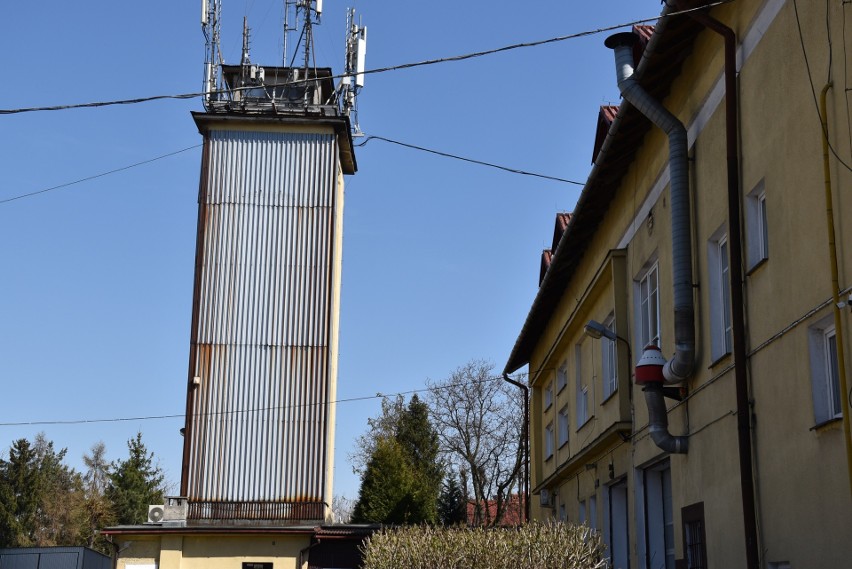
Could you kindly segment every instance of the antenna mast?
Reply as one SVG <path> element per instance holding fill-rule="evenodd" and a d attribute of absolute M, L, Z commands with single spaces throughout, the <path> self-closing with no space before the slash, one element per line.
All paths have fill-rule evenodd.
<path fill-rule="evenodd" d="M 345 75 L 340 86 L 342 111 L 345 116 L 353 115 L 353 136 L 364 136 L 358 122 L 357 97 L 364 85 L 364 77 L 367 34 L 367 27 L 354 23 L 355 9 L 350 7 L 347 11 L 347 19 L 345 68 Z"/>
<path fill-rule="evenodd" d="M 221 79 L 221 66 L 224 62 L 221 56 L 220 39 L 221 0 L 202 0 L 201 18 L 202 30 L 205 37 L 205 62 L 203 92 L 205 109 L 209 108 L 211 101 L 219 98 L 219 94 Z"/>

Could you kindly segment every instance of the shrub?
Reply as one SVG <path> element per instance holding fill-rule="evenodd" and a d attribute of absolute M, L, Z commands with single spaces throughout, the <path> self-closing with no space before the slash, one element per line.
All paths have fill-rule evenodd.
<path fill-rule="evenodd" d="M 425 526 L 413 526 L 383 529 L 366 540 L 362 548 L 364 569 L 601 569 L 605 567 L 604 548 L 598 533 L 588 527 L 555 522 L 533 522 L 518 528 L 440 528 Z"/>

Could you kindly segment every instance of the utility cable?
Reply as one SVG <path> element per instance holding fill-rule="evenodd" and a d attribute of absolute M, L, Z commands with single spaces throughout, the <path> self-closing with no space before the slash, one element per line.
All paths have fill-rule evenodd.
<path fill-rule="evenodd" d="M 150 163 L 188 151 L 203 146 L 200 144 L 192 146 L 129 165 L 69 182 L 36 191 L 23 194 L 4 199 L 0 199 L 0 204 L 2 204 L 56 190 L 109 175 Z"/>
<path fill-rule="evenodd" d="M 811 92 L 817 115 L 820 122 L 820 130 L 823 130 L 823 134 L 828 142 L 828 146 L 830 151 L 841 165 L 848 170 L 852 172 L 852 167 L 841 158 L 828 138 L 828 132 L 824 131 L 822 124 L 822 119 L 817 98 L 816 90 L 814 85 L 812 73 L 809 60 L 804 42 L 802 29 L 797 6 L 797 1 L 793 0 L 793 5 L 796 24 L 798 32 L 798 37 L 804 59 L 808 80 L 811 88 Z M 831 47 L 828 51 L 831 52 Z"/>
<path fill-rule="evenodd" d="M 394 140 L 376 135 L 369 135 L 362 142 L 354 146 L 363 147 L 371 140 L 378 140 L 408 148 L 462 161 L 494 168 L 511 173 L 535 177 L 576 185 L 583 186 L 584 183 L 562 178 L 506 167 L 491 163 L 469 158 L 451 154 L 423 147 Z"/>
<path fill-rule="evenodd" d="M 475 380 L 397 392 L 388 394 L 378 392 L 374 395 L 363 396 L 341 399 L 329 402 L 307 403 L 295 405 L 288 405 L 205 413 L 196 413 L 192 417 L 219 416 L 227 416 L 277 410 L 300 408 L 332 404 L 346 403 L 394 397 L 434 391 L 479 383 L 486 383 L 503 380 L 503 375 L 498 375 Z M 185 413 L 113 418 L 60 420 L 28 421 L 16 422 L 0 422 L 0 427 L 41 426 L 111 423 L 135 421 L 170 419 L 186 417 Z"/>
<path fill-rule="evenodd" d="M 408 63 L 363 71 L 359 74 L 376 74 L 444 63 L 461 61 L 523 48 L 534 47 L 585 37 L 615 30 L 624 27 L 647 23 L 729 3 L 735 0 L 720 0 L 715 2 L 698 7 L 662 15 L 580 32 L 536 41 L 521 43 L 460 55 Z M 158 100 L 181 99 L 191 99 L 212 94 L 224 94 L 249 89 L 255 89 L 256 85 L 246 87 L 238 87 L 223 91 L 200 92 L 171 95 L 161 95 L 121 100 L 62 105 L 8 109 L 0 109 L 0 115 L 47 111 L 52 111 L 135 104 Z M 310 83 L 316 79 L 303 79 L 267 85 L 271 87 L 280 87 Z M 347 74 L 331 75 L 328 79 L 342 79 L 349 76 Z"/>

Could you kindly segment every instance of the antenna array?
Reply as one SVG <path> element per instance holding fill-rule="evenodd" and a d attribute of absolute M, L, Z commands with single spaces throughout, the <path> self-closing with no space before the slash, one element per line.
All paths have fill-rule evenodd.
<path fill-rule="evenodd" d="M 221 90 L 221 67 L 224 61 L 221 55 L 220 40 L 221 0 L 202 0 L 201 20 L 202 28 L 205 38 L 205 53 L 204 84 L 203 88 L 205 108 L 208 108 L 214 92 Z"/>
<path fill-rule="evenodd" d="M 209 112 L 234 110 L 232 103 L 245 103 L 249 98 L 255 102 L 254 108 L 268 108 L 275 112 L 293 111 L 297 103 L 295 95 L 301 93 L 302 106 L 306 109 L 317 103 L 310 101 L 310 89 L 305 86 L 305 80 L 313 75 L 315 83 L 317 77 L 312 28 L 321 23 L 323 0 L 284 0 L 282 68 L 275 68 L 274 81 L 268 84 L 263 68 L 251 63 L 249 54 L 250 32 L 246 17 L 243 22 L 243 41 L 239 73 L 239 84 L 235 85 L 232 77 L 234 66 L 230 66 L 227 79 L 224 72 L 225 62 L 221 52 L 220 39 L 222 0 L 202 0 L 201 22 L 205 40 L 205 57 L 203 89 L 205 110 Z M 355 22 L 355 9 L 350 7 L 347 11 L 346 25 L 344 74 L 340 83 L 331 95 L 322 105 L 336 105 L 342 115 L 353 118 L 353 135 L 362 135 L 357 118 L 357 96 L 364 85 L 367 27 Z M 288 35 L 298 30 L 296 22 L 301 23 L 301 31 L 291 57 L 288 51 Z M 293 66 L 301 50 L 303 70 Z M 286 76 L 278 76 L 281 71 Z"/>
<path fill-rule="evenodd" d="M 357 103 L 357 97 L 364 84 L 364 77 L 367 35 L 367 27 L 354 23 L 355 13 L 355 8 L 348 8 L 347 13 L 346 52 L 344 69 L 346 73 L 341 82 L 340 91 L 341 108 L 345 116 L 353 115 L 353 127 L 355 136 L 363 136 L 358 122 Z"/>

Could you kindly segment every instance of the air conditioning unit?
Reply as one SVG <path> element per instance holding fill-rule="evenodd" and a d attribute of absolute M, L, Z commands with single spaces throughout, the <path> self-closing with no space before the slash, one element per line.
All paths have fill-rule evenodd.
<path fill-rule="evenodd" d="M 542 489 L 540 495 L 540 506 L 545 507 L 553 507 L 554 503 L 554 497 L 552 493 L 547 489 Z"/>
<path fill-rule="evenodd" d="M 148 518 L 147 523 L 151 524 L 160 523 L 162 522 L 165 515 L 165 510 L 164 505 L 149 505 L 148 512 Z"/>

